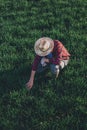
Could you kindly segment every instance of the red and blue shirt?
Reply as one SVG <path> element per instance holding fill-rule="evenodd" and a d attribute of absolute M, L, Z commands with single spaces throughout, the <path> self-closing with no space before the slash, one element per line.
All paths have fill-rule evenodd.
<path fill-rule="evenodd" d="M 53 64 L 57 64 L 55 65 L 60 64 L 61 59 L 62 60 L 65 60 L 70 57 L 70 53 L 68 51 L 60 41 L 56 40 L 54 40 L 54 47 L 52 53 L 52 58 L 49 59 L 49 63 Z M 32 70 L 36 71 L 39 63 L 40 63 L 40 61 L 42 57 L 37 55 L 36 55 L 32 65 Z"/>

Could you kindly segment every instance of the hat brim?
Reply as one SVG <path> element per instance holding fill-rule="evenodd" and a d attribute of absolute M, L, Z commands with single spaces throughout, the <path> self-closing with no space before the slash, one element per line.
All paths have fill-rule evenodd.
<path fill-rule="evenodd" d="M 44 37 L 39 39 L 35 42 L 34 49 L 36 54 L 40 56 L 45 56 L 49 54 L 51 51 L 52 53 L 52 51 L 54 47 L 54 43 L 52 39 L 47 37 Z M 40 50 L 39 45 L 39 43 L 40 45 L 42 40 L 45 40 L 49 42 L 50 44 L 50 46 L 48 50 L 43 52 L 43 51 Z"/>

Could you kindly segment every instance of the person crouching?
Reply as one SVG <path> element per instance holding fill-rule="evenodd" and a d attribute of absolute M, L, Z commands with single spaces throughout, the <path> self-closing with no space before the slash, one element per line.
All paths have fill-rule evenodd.
<path fill-rule="evenodd" d="M 44 71 L 45 69 L 50 68 L 51 71 L 54 75 L 55 73 L 56 78 L 58 77 L 60 70 L 64 68 L 66 65 L 67 67 L 70 58 L 70 54 L 66 48 L 64 46 L 59 40 L 52 40 L 51 38 L 47 37 L 43 37 L 39 39 L 35 42 L 34 48 L 36 55 L 32 65 L 32 68 L 30 78 L 27 84 L 26 83 L 27 88 L 31 89 L 34 83 L 35 72 L 36 73 L 40 73 Z"/>

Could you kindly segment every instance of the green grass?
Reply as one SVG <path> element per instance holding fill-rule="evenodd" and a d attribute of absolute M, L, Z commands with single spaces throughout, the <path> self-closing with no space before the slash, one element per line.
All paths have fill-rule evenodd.
<path fill-rule="evenodd" d="M 86 0 L 53 0 L 38 0 L 34 1 L 24 0 L 0 0 L 0 130 L 87 130 L 87 47 L 86 27 L 87 25 L 86 18 L 87 10 L 86 12 L 87 4 Z M 29 79 L 30 74 L 31 70 L 31 66 L 35 55 L 34 50 L 34 44 L 37 39 L 44 36 L 49 37 L 53 39 L 59 39 L 69 51 L 71 54 L 71 59 L 69 64 L 60 74 L 57 80 L 52 79 L 47 81 L 44 78 L 42 74 L 40 81 L 38 75 L 36 75 L 34 85 L 31 91 L 27 91 L 25 85 Z"/>

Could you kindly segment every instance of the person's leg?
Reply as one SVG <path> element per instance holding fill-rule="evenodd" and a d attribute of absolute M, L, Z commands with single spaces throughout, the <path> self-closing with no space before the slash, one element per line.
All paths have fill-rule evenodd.
<path fill-rule="evenodd" d="M 60 63 L 60 68 L 62 69 L 66 66 L 68 65 L 69 60 L 62 60 Z"/>
<path fill-rule="evenodd" d="M 64 68 L 64 67 L 68 65 L 69 60 L 62 60 L 60 64 L 61 65 L 50 64 L 50 68 L 52 73 L 56 75 L 56 77 L 58 77 L 60 70 Z"/>
<path fill-rule="evenodd" d="M 56 75 L 56 79 L 58 77 L 60 70 L 60 66 L 59 65 L 51 64 L 50 63 L 50 68 L 52 73 Z"/>
<path fill-rule="evenodd" d="M 49 64 L 43 67 L 41 63 L 39 63 L 38 67 L 36 72 L 38 73 L 42 72 L 48 68 L 49 68 Z"/>

